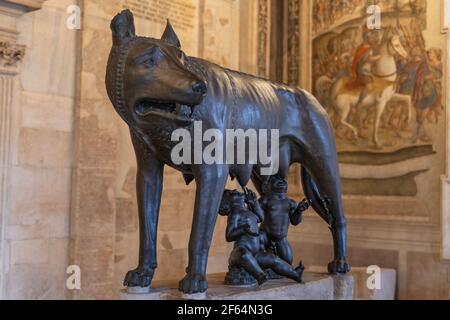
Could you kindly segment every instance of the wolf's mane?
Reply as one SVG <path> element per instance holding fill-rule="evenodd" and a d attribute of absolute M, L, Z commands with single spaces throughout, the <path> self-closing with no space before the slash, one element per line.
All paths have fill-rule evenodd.
<path fill-rule="evenodd" d="M 127 111 L 125 104 L 125 96 L 124 79 L 126 60 L 131 49 L 137 44 L 151 41 L 151 38 L 135 37 L 123 45 L 114 45 L 110 53 L 107 70 L 107 79 L 106 83 L 108 95 L 119 114 L 128 125 L 132 128 L 132 120 Z"/>

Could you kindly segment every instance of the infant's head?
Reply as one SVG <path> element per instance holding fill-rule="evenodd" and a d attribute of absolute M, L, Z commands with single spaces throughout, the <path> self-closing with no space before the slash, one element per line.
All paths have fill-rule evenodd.
<path fill-rule="evenodd" d="M 288 185 L 285 179 L 277 176 L 273 176 L 268 183 L 267 193 L 272 194 L 283 194 L 287 193 L 288 189 Z"/>
<path fill-rule="evenodd" d="M 232 208 L 234 206 L 238 207 L 245 206 L 245 195 L 236 190 L 232 190 L 230 194 L 231 204 Z"/>
<path fill-rule="evenodd" d="M 244 194 L 241 193 L 236 190 L 225 190 L 220 206 L 219 210 L 219 214 L 222 216 L 227 216 L 231 213 L 231 209 L 237 207 L 244 207 L 245 205 L 245 198 Z"/>

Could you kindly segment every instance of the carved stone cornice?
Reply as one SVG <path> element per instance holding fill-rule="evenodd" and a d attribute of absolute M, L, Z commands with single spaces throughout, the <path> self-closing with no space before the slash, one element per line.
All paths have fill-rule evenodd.
<path fill-rule="evenodd" d="M 25 47 L 20 45 L 14 44 L 12 44 L 8 42 L 4 42 L 0 41 L 0 66 L 5 67 L 17 67 L 17 64 L 22 61 L 25 54 Z"/>
<path fill-rule="evenodd" d="M 298 86 L 300 79 L 300 26 L 301 4 L 301 0 L 288 0 L 288 30 L 287 35 L 288 39 L 287 68 L 287 83 L 294 86 Z"/>
<path fill-rule="evenodd" d="M 0 73 L 12 75 L 17 74 L 19 68 L 19 63 L 23 60 L 25 53 L 25 47 L 16 43 L 18 35 L 17 24 L 17 19 L 22 15 L 28 12 L 40 9 L 45 0 L 0 0 Z"/>
<path fill-rule="evenodd" d="M 46 0 L 0 0 L 0 4 L 3 2 L 7 4 L 8 4 L 19 7 L 25 12 L 27 12 L 40 9 L 42 5 Z"/>

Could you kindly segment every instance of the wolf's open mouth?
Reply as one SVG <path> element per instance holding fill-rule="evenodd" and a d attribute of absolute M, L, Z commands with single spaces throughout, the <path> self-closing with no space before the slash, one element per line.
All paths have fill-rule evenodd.
<path fill-rule="evenodd" d="M 195 105 L 190 106 L 177 103 L 169 102 L 147 99 L 143 99 L 137 103 L 135 108 L 136 112 L 139 116 L 144 117 L 152 115 L 160 117 L 178 122 L 186 123 L 190 123 L 194 120 L 193 117 Z"/>

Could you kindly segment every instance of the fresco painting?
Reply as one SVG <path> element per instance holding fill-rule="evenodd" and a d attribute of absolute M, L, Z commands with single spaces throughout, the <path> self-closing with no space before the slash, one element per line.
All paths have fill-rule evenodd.
<path fill-rule="evenodd" d="M 315 0 L 313 7 L 313 49 L 312 64 L 313 92 L 326 109 L 332 120 L 338 139 L 338 151 L 351 161 L 353 153 L 357 154 L 361 164 L 370 164 L 374 161 L 390 163 L 398 161 L 399 153 L 403 154 L 402 160 L 435 153 L 434 138 L 439 122 L 443 117 L 443 53 L 441 48 L 429 47 L 423 32 L 427 29 L 427 0 L 383 0 L 379 1 L 345 0 L 330 1 L 326 0 Z M 381 29 L 371 29 L 367 27 L 367 7 L 375 4 L 381 8 Z"/>

